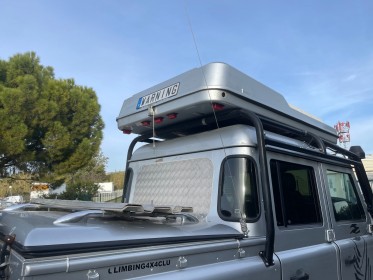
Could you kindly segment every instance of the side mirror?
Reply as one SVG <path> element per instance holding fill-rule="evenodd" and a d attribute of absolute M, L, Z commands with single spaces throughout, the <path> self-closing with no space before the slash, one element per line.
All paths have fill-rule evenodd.
<path fill-rule="evenodd" d="M 365 159 L 365 153 L 363 149 L 362 150 L 361 146 L 351 146 L 350 148 L 350 152 L 354 153 L 356 155 L 361 159 Z"/>

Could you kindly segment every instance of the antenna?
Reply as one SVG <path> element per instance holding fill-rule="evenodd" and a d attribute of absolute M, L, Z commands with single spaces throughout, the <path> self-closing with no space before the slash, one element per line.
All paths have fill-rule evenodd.
<path fill-rule="evenodd" d="M 194 33 L 192 24 L 190 18 L 187 6 L 187 0 L 185 0 L 184 3 L 185 11 L 188 23 L 192 36 L 198 59 L 200 67 L 203 77 L 207 92 L 210 100 L 211 106 L 213 113 L 216 125 L 218 129 L 220 128 L 218 122 L 215 110 L 213 106 L 212 107 L 213 104 L 209 89 L 209 88 L 203 67 L 201 58 L 196 40 L 195 34 Z M 224 147 L 224 145 L 222 137 L 220 135 L 220 139 L 223 147 Z"/>
<path fill-rule="evenodd" d="M 216 114 L 215 108 L 214 108 L 210 92 L 205 73 L 203 67 L 202 62 L 197 43 L 188 11 L 187 6 L 187 0 L 184 1 L 186 15 L 193 40 L 201 70 L 206 88 L 209 98 L 217 129 L 219 130 L 220 128 Z M 248 231 L 246 223 L 246 216 L 243 209 L 244 209 L 244 203 L 243 205 L 239 205 L 241 206 L 240 213 L 241 218 L 240 219 L 241 230 L 246 237 L 248 236 Z M 225 157 L 227 157 L 227 155 L 223 139 L 221 134 L 219 132 L 219 136 Z M 232 177 L 230 179 L 233 186 L 237 187 Z M 231 169 L 232 169 L 229 163 L 228 164 L 228 168 L 232 174 Z"/>

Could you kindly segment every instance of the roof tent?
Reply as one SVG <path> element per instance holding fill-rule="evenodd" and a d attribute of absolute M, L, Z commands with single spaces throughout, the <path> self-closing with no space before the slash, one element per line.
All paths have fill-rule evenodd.
<path fill-rule="evenodd" d="M 335 129 L 327 125 L 320 120 L 290 106 L 282 95 L 227 64 L 223 63 L 211 63 L 202 67 L 193 69 L 150 88 L 140 92 L 125 100 L 117 120 L 118 128 L 125 133 L 133 133 L 141 135 L 154 135 L 154 131 L 163 138 L 170 138 L 197 132 L 193 123 L 197 123 L 201 126 L 206 125 L 205 120 L 209 118 L 230 120 L 229 124 L 240 123 L 239 114 L 233 114 L 234 110 L 251 111 L 258 115 L 269 126 L 264 125 L 265 129 L 277 132 L 276 127 L 285 127 L 314 134 L 331 143 L 337 143 L 337 135 Z M 171 127 L 174 133 L 162 133 L 162 131 L 170 131 Z"/>

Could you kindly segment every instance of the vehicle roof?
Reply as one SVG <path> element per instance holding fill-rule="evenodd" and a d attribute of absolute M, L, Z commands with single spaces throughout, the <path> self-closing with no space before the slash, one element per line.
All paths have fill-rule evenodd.
<path fill-rule="evenodd" d="M 130 161 L 135 161 L 158 157 L 162 157 L 190 153 L 201 152 L 209 150 L 222 149 L 224 148 L 249 146 L 253 147 L 257 145 L 257 141 L 255 129 L 250 126 L 242 124 L 238 124 L 200 133 L 155 143 L 154 147 L 152 143 L 141 146 L 135 151 Z M 271 139 L 291 145 L 308 149 L 313 149 L 301 141 L 290 138 L 270 132 L 266 132 L 267 139 Z"/>

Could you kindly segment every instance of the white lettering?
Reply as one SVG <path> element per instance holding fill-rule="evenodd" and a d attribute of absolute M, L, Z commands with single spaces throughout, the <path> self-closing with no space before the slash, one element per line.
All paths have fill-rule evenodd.
<path fill-rule="evenodd" d="M 136 109 L 139 109 L 143 107 L 162 100 L 168 98 L 172 97 L 176 95 L 177 95 L 180 83 L 177 83 L 149 94 L 140 98 L 137 104 Z"/>

